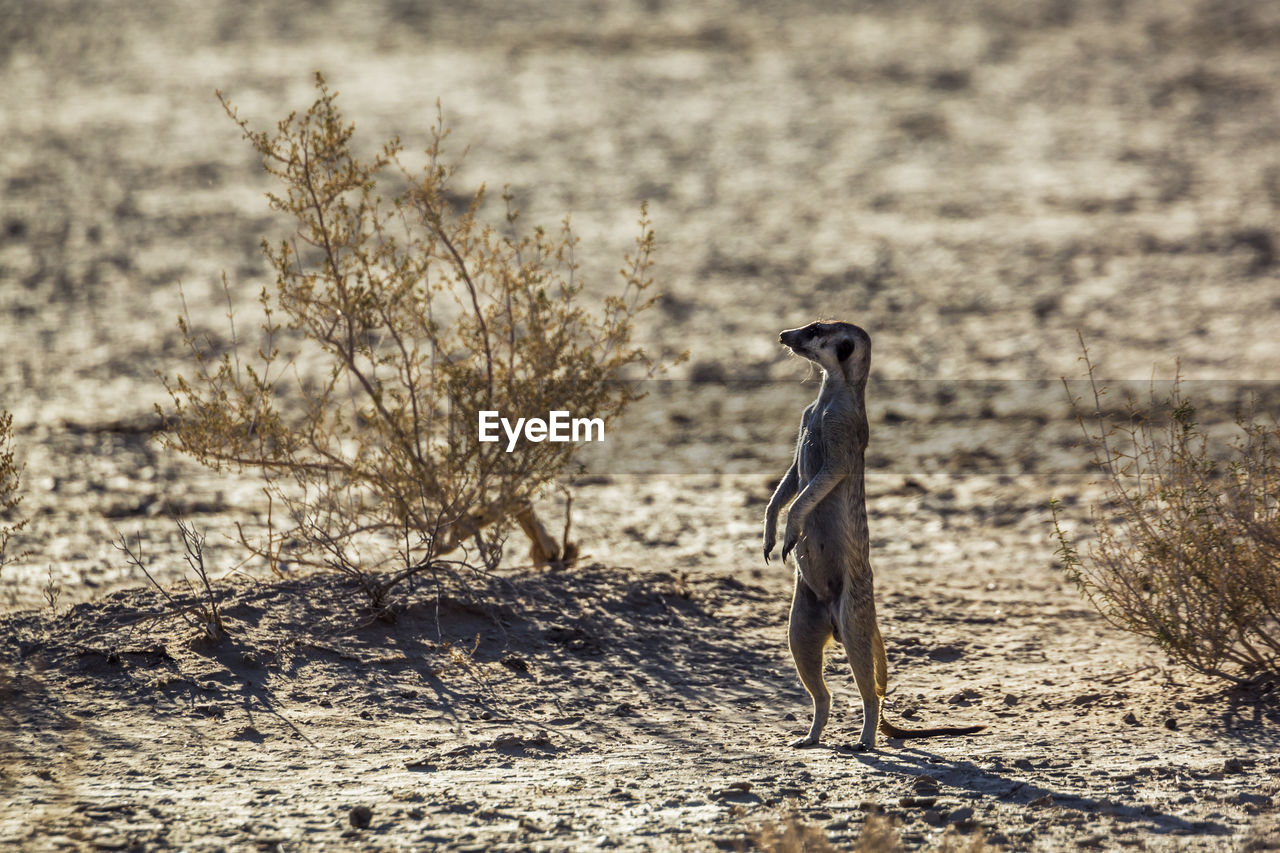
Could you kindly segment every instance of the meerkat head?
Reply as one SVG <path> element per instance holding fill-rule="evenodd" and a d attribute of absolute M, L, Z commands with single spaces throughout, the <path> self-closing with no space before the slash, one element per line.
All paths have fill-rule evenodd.
<path fill-rule="evenodd" d="M 852 324 L 840 322 L 815 322 L 803 327 L 784 331 L 779 336 L 780 342 L 797 355 L 816 364 L 829 374 L 844 376 L 848 382 L 865 381 L 869 373 L 871 341 L 869 335 L 861 328 Z"/>

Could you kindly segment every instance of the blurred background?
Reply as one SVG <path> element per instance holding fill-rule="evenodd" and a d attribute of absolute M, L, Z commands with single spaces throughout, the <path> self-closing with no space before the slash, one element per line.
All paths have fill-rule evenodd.
<path fill-rule="evenodd" d="M 181 371 L 187 356 L 175 323 L 184 297 L 198 326 L 225 336 L 224 270 L 234 303 L 249 306 L 268 277 L 258 241 L 288 233 L 289 224 L 266 208 L 267 175 L 214 96 L 219 89 L 260 129 L 313 101 L 313 72 L 323 71 L 367 154 L 395 134 L 411 149 L 425 147 L 439 101 L 461 166 L 455 188 L 510 186 L 527 224 L 554 225 L 571 213 L 590 291 L 610 293 L 645 200 L 659 238 L 655 277 L 664 297 L 636 335 L 653 353 L 691 353 L 588 465 L 597 477 L 625 454 L 624 473 L 669 477 L 691 472 L 750 475 L 753 489 L 785 467 L 799 408 L 816 388 L 777 344 L 777 331 L 823 317 L 859 322 L 875 340 L 872 464 L 905 477 L 932 472 L 1032 475 L 1086 470 L 1045 450 L 1071 447 L 1070 408 L 1058 377 L 1081 377 L 1079 331 L 1103 376 L 1134 381 L 1182 373 L 1205 388 L 1233 389 L 1280 379 L 1280 4 L 1257 0 L 1032 0 L 1028 2 L 581 2 L 114 2 L 1 0 L 0 38 L 0 407 L 14 412 L 32 524 L 24 539 L 34 555 L 0 574 L 0 596 L 23 602 L 48 565 L 77 579 L 113 577 L 115 531 L 154 527 L 162 548 L 177 545 L 165 513 L 202 517 L 216 530 L 261 509 L 254 482 L 216 477 L 153 447 L 151 407 L 165 395 L 155 373 Z M 754 554 L 756 505 L 747 505 L 741 546 Z"/>

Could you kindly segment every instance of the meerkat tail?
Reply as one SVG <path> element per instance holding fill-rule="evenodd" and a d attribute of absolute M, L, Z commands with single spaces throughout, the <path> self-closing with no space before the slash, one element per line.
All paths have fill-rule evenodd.
<path fill-rule="evenodd" d="M 955 727 L 939 727 L 923 729 L 902 729 L 889 722 L 882 714 L 879 724 L 879 731 L 887 737 L 899 739 L 966 735 L 976 733 L 986 729 L 987 725 L 979 725 Z"/>

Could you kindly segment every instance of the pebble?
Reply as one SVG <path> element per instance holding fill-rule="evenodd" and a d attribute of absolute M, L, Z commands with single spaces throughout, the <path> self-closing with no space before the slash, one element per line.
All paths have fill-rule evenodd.
<path fill-rule="evenodd" d="M 528 662 L 522 657 L 514 653 L 507 653 L 500 658 L 500 664 L 515 672 L 528 673 L 530 669 Z"/>
<path fill-rule="evenodd" d="M 1122 722 L 1131 725 L 1138 725 L 1139 721 L 1134 713 L 1130 711 L 1122 718 Z"/>
<path fill-rule="evenodd" d="M 917 793 L 937 793 L 939 790 L 939 783 L 934 777 L 922 774 L 915 777 L 912 783 L 912 789 Z"/>
<path fill-rule="evenodd" d="M 904 796 L 899 799 L 899 805 L 902 807 L 933 807 L 937 802 L 938 796 Z"/>
<path fill-rule="evenodd" d="M 748 781 L 736 781 L 729 784 L 722 789 L 712 792 L 711 796 L 716 799 L 739 798 L 748 795 L 752 788 L 752 783 Z"/>
<path fill-rule="evenodd" d="M 366 829 L 370 826 L 373 813 L 371 808 L 367 806 L 361 805 L 351 809 L 348 818 L 351 826 L 358 829 Z"/>
<path fill-rule="evenodd" d="M 957 646 L 951 645 L 945 645 L 928 650 L 927 655 L 930 659 L 941 662 L 953 662 L 963 656 L 963 650 Z"/>

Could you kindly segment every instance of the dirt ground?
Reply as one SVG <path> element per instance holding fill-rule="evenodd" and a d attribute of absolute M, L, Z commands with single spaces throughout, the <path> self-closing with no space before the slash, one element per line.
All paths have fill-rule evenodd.
<path fill-rule="evenodd" d="M 22 849 L 750 849 L 761 824 L 796 818 L 850 848 L 870 815 L 884 815 L 909 850 L 981 838 L 1009 849 L 1280 849 L 1280 709 L 1274 696 L 1231 691 L 1179 668 L 1143 641 L 1107 626 L 1055 568 L 1047 501 L 1060 498 L 1069 525 L 1081 532 L 1097 495 L 1059 377 L 1080 377 L 1078 331 L 1109 380 L 1169 379 L 1179 359 L 1189 395 L 1230 404 L 1252 390 L 1272 415 L 1280 372 L 1280 7 L 1266 2 L 757 2 L 374 3 L 21 3 L 0 2 L 0 407 L 14 414 L 29 525 L 15 545 L 29 554 L 0 568 L 0 838 Z M 268 272 L 257 243 L 288 228 L 265 207 L 266 176 L 212 94 L 220 88 L 260 127 L 310 103 L 313 71 L 323 71 L 370 149 L 390 134 L 423 146 L 439 99 L 462 161 L 458 186 L 510 186 L 528 221 L 552 224 L 571 211 L 591 291 L 607 293 L 646 199 L 660 240 L 655 276 L 665 296 L 636 334 L 652 352 L 691 354 L 585 456 L 574 490 L 574 526 L 588 554 L 579 568 L 559 573 L 514 568 L 464 589 L 406 591 L 394 622 L 370 621 L 356 592 L 330 576 L 275 580 L 231 543 L 237 524 L 257 530 L 266 505 L 253 479 L 211 473 L 158 447 L 152 406 L 186 358 L 175 320 L 185 301 L 198 327 L 226 340 L 225 270 L 236 310 L 248 311 Z M 777 331 L 821 316 L 857 321 L 874 337 L 868 489 L 881 623 L 890 654 L 889 715 L 912 724 L 977 721 L 990 727 L 974 737 L 885 743 L 873 754 L 850 753 L 861 715 L 842 655 L 828 657 L 836 704 L 824 747 L 799 752 L 785 745 L 807 726 L 809 704 L 784 647 L 790 571 L 758 555 L 763 504 L 787 463 L 798 412 L 816 387 L 777 344 Z M 176 515 L 206 532 L 229 639 L 207 644 L 111 545 L 122 534 L 141 537 L 155 577 L 186 595 Z"/>

